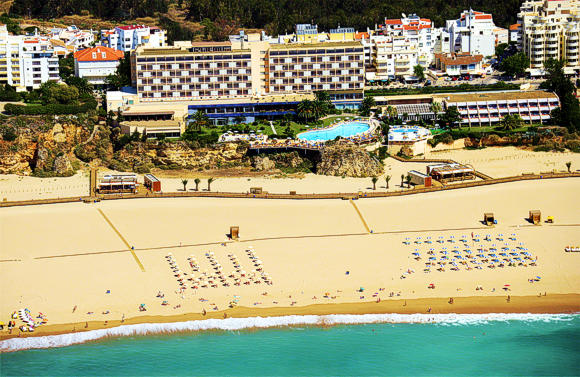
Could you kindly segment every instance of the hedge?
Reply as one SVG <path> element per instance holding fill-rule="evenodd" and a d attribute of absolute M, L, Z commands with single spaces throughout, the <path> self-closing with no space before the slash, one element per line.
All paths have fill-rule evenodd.
<path fill-rule="evenodd" d="M 75 114 L 84 113 L 97 108 L 97 101 L 90 101 L 81 105 L 73 105 L 51 104 L 42 106 L 36 105 L 28 105 L 6 104 L 4 108 L 6 113 L 13 115 L 56 115 Z"/>
<path fill-rule="evenodd" d="M 484 85 L 473 85 L 465 83 L 455 86 L 427 86 L 419 88 L 403 88 L 381 89 L 373 89 L 365 90 L 365 96 L 377 96 L 400 95 L 425 94 L 447 93 L 468 92 L 490 91 L 519 90 L 520 86 L 518 84 L 508 83 L 501 81 L 494 84 Z"/>

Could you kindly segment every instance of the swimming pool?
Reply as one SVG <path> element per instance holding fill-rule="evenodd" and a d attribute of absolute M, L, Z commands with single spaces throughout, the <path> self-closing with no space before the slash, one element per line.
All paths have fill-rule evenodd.
<path fill-rule="evenodd" d="M 389 141 L 417 141 L 426 139 L 432 134 L 427 128 L 417 126 L 413 127 L 406 126 L 400 127 L 393 126 L 389 129 L 388 138 Z"/>
<path fill-rule="evenodd" d="M 358 122 L 344 122 L 332 127 L 318 130 L 307 131 L 297 135 L 297 138 L 306 141 L 324 141 L 333 140 L 338 137 L 346 138 L 362 134 L 371 128 L 369 124 L 364 122 Z"/>

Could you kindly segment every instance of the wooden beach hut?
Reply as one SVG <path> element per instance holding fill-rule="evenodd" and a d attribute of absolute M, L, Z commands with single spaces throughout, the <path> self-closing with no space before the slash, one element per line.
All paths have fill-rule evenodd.
<path fill-rule="evenodd" d="M 529 213 L 529 219 L 528 217 L 529 222 L 530 222 L 536 225 L 540 224 L 541 220 L 541 211 L 539 210 L 530 210 Z"/>

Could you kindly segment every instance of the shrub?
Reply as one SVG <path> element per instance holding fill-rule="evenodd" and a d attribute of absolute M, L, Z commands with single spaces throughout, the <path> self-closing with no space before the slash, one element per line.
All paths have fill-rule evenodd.
<path fill-rule="evenodd" d="M 2 137 L 3 140 L 11 142 L 15 140 L 18 136 L 17 132 L 16 131 L 13 127 L 6 126 L 2 126 L 0 129 L 0 133 Z"/>
<path fill-rule="evenodd" d="M 6 104 L 5 107 L 5 112 L 12 115 L 54 115 L 77 114 L 82 114 L 90 111 L 96 109 L 97 105 L 96 101 L 92 100 L 81 105 L 73 105 L 51 104 L 45 106 L 35 105 L 28 105 Z"/>

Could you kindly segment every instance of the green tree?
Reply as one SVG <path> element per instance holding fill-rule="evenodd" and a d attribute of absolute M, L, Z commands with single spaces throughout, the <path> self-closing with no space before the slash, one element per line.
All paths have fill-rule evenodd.
<path fill-rule="evenodd" d="M 401 188 L 405 187 L 404 186 L 404 183 L 405 175 L 403 174 L 401 174 Z"/>
<path fill-rule="evenodd" d="M 376 106 L 376 105 L 375 101 L 373 97 L 368 96 L 363 99 L 362 103 L 359 108 L 360 114 L 364 116 L 369 116 L 372 109 L 372 108 Z"/>
<path fill-rule="evenodd" d="M 550 59 L 544 63 L 547 75 L 546 79 L 540 86 L 540 88 L 555 92 L 560 100 L 560 106 L 552 111 L 551 117 L 554 123 L 567 128 L 569 132 L 580 131 L 580 105 L 578 100 L 575 95 L 575 88 L 572 82 L 564 73 L 565 61 Z"/>
<path fill-rule="evenodd" d="M 501 121 L 501 128 L 506 131 L 511 131 L 515 129 L 519 128 L 522 126 L 523 120 L 519 114 L 509 114 L 505 116 L 504 116 Z"/>
<path fill-rule="evenodd" d="M 386 185 L 386 189 L 389 189 L 389 182 L 391 178 L 391 176 L 390 175 L 386 175 L 385 178 Z"/>
<path fill-rule="evenodd" d="M 188 191 L 187 190 L 186 188 L 188 183 L 188 179 L 182 179 L 181 182 L 183 185 L 184 191 Z"/>
<path fill-rule="evenodd" d="M 565 164 L 569 173 L 571 172 L 571 168 L 572 162 L 568 161 L 570 162 L 566 162 Z"/>
<path fill-rule="evenodd" d="M 425 79 L 425 75 L 424 71 L 425 71 L 424 67 L 419 64 L 418 64 L 414 66 L 413 71 L 415 76 L 421 81 L 422 81 Z"/>
<path fill-rule="evenodd" d="M 371 180 L 373 184 L 373 190 L 376 190 L 376 184 L 378 180 L 378 177 L 374 176 L 373 176 Z"/>
<path fill-rule="evenodd" d="M 498 58 L 502 57 L 504 53 L 508 46 L 508 44 L 506 43 L 499 43 L 495 48 L 495 54 Z"/>
<path fill-rule="evenodd" d="M 305 99 L 298 103 L 297 108 L 297 116 L 301 119 L 307 122 L 316 118 L 314 114 L 314 102 L 310 100 Z"/>
<path fill-rule="evenodd" d="M 199 185 L 201 181 L 199 178 L 195 178 L 194 181 L 194 182 L 196 186 L 195 191 L 199 191 Z"/>
<path fill-rule="evenodd" d="M 59 74 L 62 79 L 66 81 L 69 77 L 74 77 L 74 58 L 72 53 L 67 56 L 59 59 Z"/>
<path fill-rule="evenodd" d="M 386 112 L 388 116 L 391 120 L 397 117 L 398 114 L 396 106 L 388 105 L 386 109 Z"/>
<path fill-rule="evenodd" d="M 504 59 L 499 65 L 499 69 L 509 76 L 519 77 L 524 75 L 526 70 L 530 65 L 530 61 L 523 51 L 515 54 Z"/>
<path fill-rule="evenodd" d="M 433 101 L 430 106 L 430 109 L 435 115 L 436 116 L 442 111 L 442 107 L 440 102 L 434 101 Z"/>
<path fill-rule="evenodd" d="M 211 191 L 211 185 L 215 180 L 216 179 L 212 177 L 207 180 L 208 187 L 208 191 Z"/>
<path fill-rule="evenodd" d="M 445 126 L 450 127 L 451 127 L 456 124 L 461 120 L 461 115 L 458 110 L 456 106 L 450 106 L 445 109 L 445 111 L 443 114 L 439 114 L 439 119 Z"/>
<path fill-rule="evenodd" d="M 412 187 L 410 186 L 412 179 L 410 175 L 407 175 L 405 178 L 408 188 Z"/>

